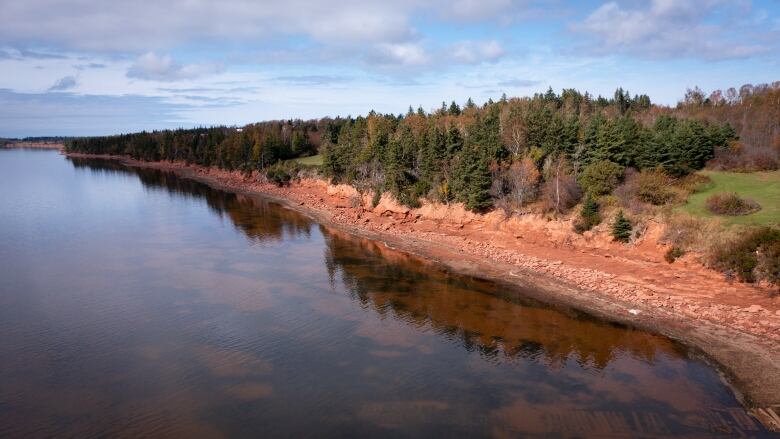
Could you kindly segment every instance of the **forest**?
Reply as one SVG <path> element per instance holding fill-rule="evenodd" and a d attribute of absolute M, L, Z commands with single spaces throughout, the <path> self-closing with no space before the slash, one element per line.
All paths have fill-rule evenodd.
<path fill-rule="evenodd" d="M 171 130 L 74 139 L 67 146 L 73 152 L 126 155 L 142 160 L 173 160 L 245 172 L 262 171 L 273 177 L 291 170 L 289 159 L 321 154 L 323 161 L 320 172 L 335 182 L 349 183 L 361 190 L 393 193 L 400 202 L 415 207 L 421 198 L 445 202 L 463 202 L 469 210 L 484 211 L 499 207 L 511 212 L 540 201 L 545 209 L 561 212 L 576 204 L 585 195 L 603 195 L 615 190 L 617 183 L 636 173 L 650 178 L 680 178 L 705 167 L 745 171 L 778 169 L 780 150 L 780 81 L 772 84 L 749 85 L 706 94 L 697 88 L 689 90 L 675 108 L 653 104 L 647 95 L 633 95 L 619 87 L 610 99 L 567 88 L 558 93 L 550 89 L 531 97 L 491 99 L 479 106 L 469 99 L 462 105 L 452 102 L 432 111 L 410 107 L 406 114 L 379 114 L 371 110 L 366 116 L 260 122 L 242 127 L 217 127 Z"/>

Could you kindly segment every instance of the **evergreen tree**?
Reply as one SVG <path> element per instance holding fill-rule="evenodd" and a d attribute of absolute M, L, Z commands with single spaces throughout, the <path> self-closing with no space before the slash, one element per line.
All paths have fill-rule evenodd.
<path fill-rule="evenodd" d="M 463 139 L 461 135 L 460 131 L 453 123 L 449 129 L 447 133 L 446 144 L 446 150 L 449 157 L 452 157 L 459 152 L 460 152 L 463 147 Z"/>
<path fill-rule="evenodd" d="M 620 210 L 612 226 L 612 233 L 614 240 L 622 242 L 628 242 L 630 238 L 632 229 L 632 225 L 630 221 L 625 217 L 622 210 Z"/>
<path fill-rule="evenodd" d="M 487 155 L 482 151 L 473 146 L 461 152 L 458 163 L 454 171 L 453 176 L 452 190 L 456 200 L 464 203 L 467 209 L 477 212 L 482 212 L 486 211 L 492 207 L 493 201 L 490 192 L 492 184 L 491 174 Z"/>
<path fill-rule="evenodd" d="M 601 217 L 599 213 L 599 206 L 597 202 L 590 193 L 588 195 L 583 204 L 580 214 L 580 220 L 575 223 L 575 230 L 579 233 L 592 229 L 593 227 L 601 222 Z"/>

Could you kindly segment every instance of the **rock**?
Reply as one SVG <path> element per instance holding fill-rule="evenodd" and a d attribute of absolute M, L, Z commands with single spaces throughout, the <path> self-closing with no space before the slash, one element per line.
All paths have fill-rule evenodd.
<path fill-rule="evenodd" d="M 764 308 L 759 305 L 752 305 L 752 306 L 745 308 L 742 309 L 743 312 L 754 313 L 762 311 L 763 309 Z"/>

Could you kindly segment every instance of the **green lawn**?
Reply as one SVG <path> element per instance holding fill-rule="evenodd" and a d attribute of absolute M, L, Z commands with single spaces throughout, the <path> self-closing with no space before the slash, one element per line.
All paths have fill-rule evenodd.
<path fill-rule="evenodd" d="M 723 218 L 726 224 L 745 224 L 758 225 L 780 224 L 780 171 L 747 173 L 720 172 L 710 171 L 701 171 L 714 182 L 704 190 L 690 196 L 686 205 L 681 208 L 694 215 L 709 217 L 718 217 Z M 749 215 L 731 217 L 714 215 L 705 209 L 705 201 L 708 197 L 717 192 L 736 192 L 739 196 L 751 198 L 761 205 L 761 210 Z"/>
<path fill-rule="evenodd" d="M 296 162 L 302 165 L 306 165 L 321 166 L 323 162 L 323 156 L 318 154 L 313 156 L 294 159 Z"/>

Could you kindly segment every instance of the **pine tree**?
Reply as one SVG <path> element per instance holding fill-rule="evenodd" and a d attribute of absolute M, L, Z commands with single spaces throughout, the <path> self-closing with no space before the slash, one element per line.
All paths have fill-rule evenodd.
<path fill-rule="evenodd" d="M 463 138 L 458 128 L 452 123 L 447 133 L 446 142 L 446 148 L 447 154 L 451 157 L 458 153 L 462 149 L 463 145 Z"/>
<path fill-rule="evenodd" d="M 492 183 L 488 157 L 481 149 L 472 146 L 461 152 L 458 163 L 453 174 L 453 179 L 452 190 L 457 200 L 463 202 L 467 209 L 477 212 L 482 212 L 486 211 L 492 207 L 493 201 L 490 194 L 490 190 Z"/>
<path fill-rule="evenodd" d="M 448 111 L 448 114 L 453 116 L 457 116 L 461 114 L 461 110 L 460 108 L 455 101 L 452 101 Z"/>
<path fill-rule="evenodd" d="M 632 229 L 632 225 L 630 221 L 625 217 L 622 210 L 620 210 L 612 226 L 612 233 L 614 240 L 622 242 L 628 242 L 630 238 Z"/>
<path fill-rule="evenodd" d="M 599 213 L 599 206 L 596 200 L 589 193 L 585 201 L 584 201 L 582 209 L 580 213 L 581 218 L 575 225 L 575 231 L 579 233 L 592 229 L 593 227 L 601 222 L 601 217 Z"/>

